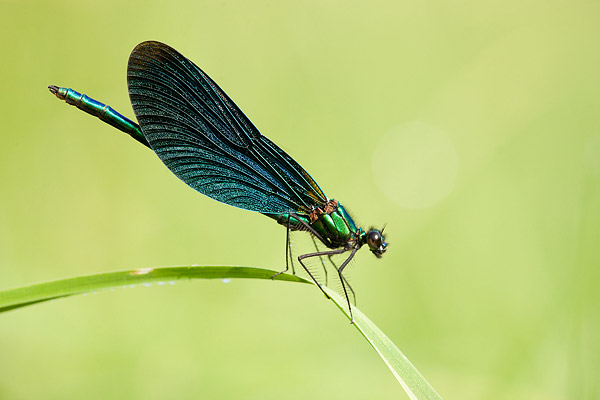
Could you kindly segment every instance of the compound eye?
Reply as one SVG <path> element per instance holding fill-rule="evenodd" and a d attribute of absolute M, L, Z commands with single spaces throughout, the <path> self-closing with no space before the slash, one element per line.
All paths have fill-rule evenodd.
<path fill-rule="evenodd" d="M 372 230 L 368 232 L 367 237 L 367 243 L 372 250 L 376 250 L 380 248 L 382 245 L 382 237 L 380 231 L 376 230 Z"/>

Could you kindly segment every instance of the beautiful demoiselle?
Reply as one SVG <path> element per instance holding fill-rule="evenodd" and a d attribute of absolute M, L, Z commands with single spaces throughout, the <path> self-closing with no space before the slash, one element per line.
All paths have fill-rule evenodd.
<path fill-rule="evenodd" d="M 301 255 L 296 258 L 324 294 L 323 288 L 303 260 L 314 257 L 326 257 L 349 252 L 348 256 L 339 267 L 332 263 L 338 274 L 352 320 L 352 312 L 347 290 L 353 291 L 342 274 L 344 269 L 360 248 L 366 244 L 374 255 L 379 259 L 386 250 L 387 245 L 380 229 L 364 230 L 358 227 L 342 205 L 338 201 L 328 198 L 312 178 L 294 159 L 263 135 L 258 130 L 217 84 L 192 62 L 171 47 L 154 41 L 138 44 L 130 55 L 127 72 L 129 96 L 139 125 L 118 113 L 108 106 L 66 87 L 49 86 L 50 91 L 59 98 L 119 129 L 153 150 L 168 168 L 185 183 L 201 193 L 226 204 L 264 214 L 286 227 L 286 268 L 281 273 L 288 271 L 290 263 L 294 274 L 289 238 L 289 231 L 306 231 L 329 249 Z"/>

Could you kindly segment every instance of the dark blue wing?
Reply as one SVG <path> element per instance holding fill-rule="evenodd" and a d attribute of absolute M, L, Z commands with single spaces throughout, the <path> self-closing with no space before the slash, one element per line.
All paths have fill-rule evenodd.
<path fill-rule="evenodd" d="M 257 129 L 225 93 L 196 65 L 172 48 L 159 42 L 145 42 L 138 45 L 130 56 L 128 66 L 128 88 L 133 109 L 144 135 L 157 155 L 174 174 L 197 191 L 221 202 L 241 208 L 268 214 L 292 212 L 309 214 L 312 206 L 321 206 L 328 200 L 317 184 L 304 169 L 280 148 L 260 133 Z"/>

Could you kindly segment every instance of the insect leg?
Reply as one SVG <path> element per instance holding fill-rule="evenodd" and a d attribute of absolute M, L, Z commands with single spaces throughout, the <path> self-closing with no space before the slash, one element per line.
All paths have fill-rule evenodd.
<path fill-rule="evenodd" d="M 348 280 L 343 276 L 344 281 L 352 295 L 353 299 L 353 302 L 356 306 L 356 297 L 355 292 L 352 287 Z M 335 269 L 339 274 L 338 268 L 334 262 L 331 255 L 329 255 L 328 258 L 330 262 Z"/>
<path fill-rule="evenodd" d="M 327 287 L 328 283 L 328 274 L 327 270 L 325 266 L 325 263 L 322 257 L 323 256 L 319 256 L 323 269 L 325 278 L 325 284 Z M 316 250 L 319 251 L 319 247 L 318 249 L 315 239 L 315 238 L 312 234 L 311 237 Z M 331 256 L 328 256 L 329 260 L 333 263 L 331 260 Z"/>
<path fill-rule="evenodd" d="M 295 272 L 293 263 L 293 259 L 291 251 L 289 236 L 290 228 L 289 219 L 290 221 L 290 215 L 288 214 L 287 222 L 286 227 L 286 234 L 285 255 L 286 267 L 284 270 L 277 273 L 272 276 L 271 279 L 283 273 L 287 272 L 289 268 L 288 263 L 291 264 L 292 274 L 295 275 Z"/>
<path fill-rule="evenodd" d="M 325 251 L 305 254 L 298 257 L 298 260 L 307 273 L 315 283 L 321 290 L 328 299 L 329 297 L 323 289 L 320 283 L 316 280 L 312 274 L 306 266 L 302 261 L 303 259 L 320 256 L 327 256 L 332 255 L 341 254 L 347 251 L 346 249 L 336 249 L 338 250 Z"/>
<path fill-rule="evenodd" d="M 340 281 L 342 282 L 342 285 L 349 309 L 349 311 L 351 319 L 351 323 L 352 325 L 354 321 L 351 308 L 349 297 L 348 298 L 346 287 L 344 283 L 344 279 L 342 273 L 343 270 L 353 257 L 358 250 L 358 248 L 354 248 L 351 253 L 349 257 L 344 261 L 338 270 L 338 273 L 340 277 Z"/>

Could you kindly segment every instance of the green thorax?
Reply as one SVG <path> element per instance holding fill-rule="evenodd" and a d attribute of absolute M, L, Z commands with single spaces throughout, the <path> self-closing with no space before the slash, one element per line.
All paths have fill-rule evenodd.
<path fill-rule="evenodd" d="M 329 248 L 333 249 L 350 246 L 357 241 L 363 241 L 365 233 L 362 229 L 357 227 L 354 221 L 341 204 L 336 202 L 338 207 L 328 213 L 324 213 L 320 215 L 311 224 L 311 219 L 309 215 L 289 213 L 283 214 L 264 214 L 270 217 L 276 219 L 278 223 L 285 226 L 289 224 L 291 230 L 307 230 L 306 225 L 310 226 L 319 235 L 322 242 Z"/>

